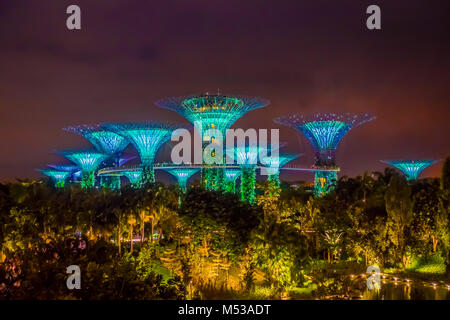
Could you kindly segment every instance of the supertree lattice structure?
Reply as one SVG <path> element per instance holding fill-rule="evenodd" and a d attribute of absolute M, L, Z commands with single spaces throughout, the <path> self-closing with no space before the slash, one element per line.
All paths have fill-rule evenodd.
<path fill-rule="evenodd" d="M 196 173 L 200 171 L 200 168 L 168 168 L 163 170 L 169 173 L 176 178 L 179 186 L 183 193 L 185 193 L 187 189 L 187 180 Z"/>
<path fill-rule="evenodd" d="M 226 183 L 226 187 L 225 191 L 228 192 L 235 193 L 236 191 L 236 182 L 237 178 L 241 175 L 242 171 L 238 169 L 228 169 L 225 171 Z"/>
<path fill-rule="evenodd" d="M 417 180 L 421 172 L 428 167 L 440 161 L 441 160 L 422 159 L 420 160 L 382 160 L 383 163 L 391 165 L 402 171 L 408 181 Z"/>
<path fill-rule="evenodd" d="M 47 166 L 58 171 L 64 171 L 69 172 L 71 182 L 75 182 L 77 178 L 81 173 L 80 169 L 75 165 L 67 164 L 48 164 Z"/>
<path fill-rule="evenodd" d="M 39 169 L 40 172 L 49 177 L 54 181 L 55 185 L 55 187 L 64 187 L 66 179 L 71 175 L 71 173 L 67 171 L 62 171 L 51 169 Z"/>
<path fill-rule="evenodd" d="M 69 150 L 67 151 L 59 151 L 59 153 L 68 159 L 76 164 L 81 170 L 81 177 L 82 175 L 81 183 L 82 188 L 91 188 L 95 186 L 95 178 L 94 174 L 99 165 L 109 156 L 95 150 Z"/>
<path fill-rule="evenodd" d="M 172 131 L 176 129 L 176 125 L 154 121 L 153 122 L 135 123 L 128 123 L 106 124 L 101 125 L 106 129 L 109 130 L 127 138 L 135 147 L 138 151 L 141 160 L 142 172 L 140 179 L 140 184 L 143 185 L 147 183 L 155 183 L 155 178 L 153 166 L 156 153 L 164 142 L 165 142 L 170 138 Z"/>
<path fill-rule="evenodd" d="M 201 125 L 201 135 L 203 143 L 207 144 L 219 138 L 206 133 L 207 130 L 212 129 L 218 130 L 222 136 L 222 144 L 226 136 L 226 132 L 234 123 L 238 119 L 249 111 L 267 106 L 270 102 L 267 100 L 254 97 L 239 96 L 233 95 L 213 95 L 205 94 L 203 95 L 198 95 L 168 98 L 157 101 L 156 105 L 162 108 L 174 111 L 183 116 L 195 126 L 196 123 Z M 225 168 L 209 168 L 205 167 L 202 171 L 202 180 L 205 188 L 214 190 L 223 188 L 224 174 Z"/>
<path fill-rule="evenodd" d="M 315 167 L 332 167 L 336 166 L 335 159 L 335 153 L 338 146 L 343 137 L 353 128 L 375 119 L 375 117 L 369 114 L 350 114 L 352 113 L 339 114 L 329 113 L 327 114 L 318 113 L 311 116 L 305 116 L 296 114 L 275 119 L 276 123 L 291 127 L 301 132 L 311 143 L 315 152 Z"/>
<path fill-rule="evenodd" d="M 261 163 L 266 167 L 265 169 L 268 176 L 268 180 L 275 182 L 276 187 L 279 188 L 280 184 L 279 173 L 281 168 L 289 162 L 301 156 L 300 154 L 294 154 L 282 153 L 277 157 L 266 157 L 261 159 Z"/>
<path fill-rule="evenodd" d="M 96 124 L 94 125 L 85 125 L 71 126 L 64 128 L 64 130 L 73 133 L 78 134 L 82 136 L 92 143 L 93 146 L 99 151 L 109 156 L 104 164 L 106 166 L 119 166 L 121 160 L 120 155 L 130 142 L 125 137 L 113 132 L 104 130 L 100 125 Z M 120 189 L 120 177 L 116 176 L 101 176 L 101 186 L 113 189 Z"/>
<path fill-rule="evenodd" d="M 128 170 L 126 171 L 122 171 L 121 174 L 126 177 L 127 177 L 130 182 L 131 186 L 135 188 L 138 188 L 142 173 L 142 170 Z"/>

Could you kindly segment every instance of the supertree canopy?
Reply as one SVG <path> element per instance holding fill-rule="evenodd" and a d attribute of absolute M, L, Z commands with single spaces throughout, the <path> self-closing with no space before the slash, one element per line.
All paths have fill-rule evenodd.
<path fill-rule="evenodd" d="M 187 181 L 191 176 L 200 171 L 200 168 L 168 168 L 164 170 L 174 176 L 177 180 L 181 190 L 185 193 L 187 188 Z"/>
<path fill-rule="evenodd" d="M 268 180 L 270 181 L 274 181 L 277 187 L 281 186 L 280 185 L 279 174 L 280 167 L 281 168 L 289 162 L 299 157 L 301 155 L 299 154 L 292 154 L 282 153 L 277 157 L 266 157 L 262 159 L 261 158 L 261 163 L 266 167 L 265 169 L 268 175 Z"/>
<path fill-rule="evenodd" d="M 71 126 L 63 129 L 66 131 L 81 135 L 91 142 L 94 147 L 99 151 L 109 156 L 106 160 L 105 166 L 120 166 L 120 155 L 130 142 L 125 137 L 113 132 L 105 130 L 99 125 L 79 125 L 77 126 Z M 120 189 L 120 176 L 101 176 L 101 186 L 113 189 Z"/>
<path fill-rule="evenodd" d="M 64 171 L 72 173 L 78 171 L 79 169 L 76 165 L 66 164 L 49 164 L 48 167 L 52 168 L 59 171 Z"/>
<path fill-rule="evenodd" d="M 428 167 L 438 162 L 439 160 L 424 159 L 422 160 L 385 160 L 387 161 L 382 160 L 381 162 L 391 165 L 403 172 L 406 177 L 407 181 L 416 180 L 421 172 Z"/>
<path fill-rule="evenodd" d="M 176 127 L 171 124 L 153 121 L 155 122 L 133 123 L 103 124 L 103 127 L 118 134 L 127 138 L 136 148 L 138 150 L 141 161 L 142 171 L 140 182 L 141 185 L 148 183 L 153 183 L 155 179 L 153 166 L 156 153 L 163 143 L 167 141 L 170 137 L 172 132 Z"/>
<path fill-rule="evenodd" d="M 54 180 L 55 186 L 56 187 L 64 187 L 65 183 L 65 181 L 71 174 L 70 172 L 66 171 L 62 171 L 51 169 L 40 169 L 41 172 L 45 175 L 49 177 Z"/>
<path fill-rule="evenodd" d="M 261 108 L 269 104 L 268 100 L 253 97 L 213 94 L 198 95 L 179 97 L 174 97 L 160 100 L 156 102 L 157 106 L 174 111 L 185 117 L 190 122 L 195 125 L 196 122 L 201 124 L 201 135 L 203 143 L 211 143 L 215 137 L 204 134 L 207 129 L 217 129 L 221 134 L 224 141 L 226 137 L 226 130 L 230 128 L 234 123 L 238 119 L 248 112 L 255 109 Z M 225 172 L 225 168 L 210 168 L 206 167 L 202 169 L 202 180 L 206 189 L 217 190 L 217 189 L 224 190 Z"/>
<path fill-rule="evenodd" d="M 352 129 L 375 118 L 374 116 L 367 114 L 352 114 L 348 113 L 342 114 L 336 114 L 332 113 L 324 114 L 319 113 L 306 117 L 302 115 L 294 114 L 296 115 L 286 116 L 275 119 L 276 123 L 291 127 L 301 132 L 311 143 L 315 152 L 315 166 L 320 167 L 332 167 L 336 165 L 335 160 L 335 153 L 338 146 L 343 137 Z"/>
<path fill-rule="evenodd" d="M 121 174 L 126 177 L 127 177 L 130 182 L 131 186 L 135 188 L 138 188 L 142 172 L 142 170 L 124 170 L 126 171 L 121 171 Z"/>
<path fill-rule="evenodd" d="M 71 150 L 67 151 L 60 151 L 59 153 L 66 157 L 68 159 L 76 164 L 81 170 L 82 179 L 81 184 L 83 188 L 90 188 L 95 186 L 95 180 L 94 173 L 102 161 L 106 159 L 109 156 L 94 150 Z"/>
<path fill-rule="evenodd" d="M 225 191 L 228 192 L 235 193 L 236 186 L 236 182 L 237 178 L 241 175 L 242 171 L 238 169 L 226 169 L 225 173 L 226 181 L 226 187 Z"/>
<path fill-rule="evenodd" d="M 182 115 L 193 124 L 197 121 L 202 124 L 202 137 L 205 130 L 210 129 L 218 129 L 222 134 L 224 140 L 225 138 L 226 130 L 232 126 L 234 122 L 248 112 L 255 109 L 261 108 L 269 104 L 269 100 L 240 96 L 210 95 L 205 93 L 205 95 L 178 97 L 163 99 L 156 102 L 157 106 L 174 111 Z"/>

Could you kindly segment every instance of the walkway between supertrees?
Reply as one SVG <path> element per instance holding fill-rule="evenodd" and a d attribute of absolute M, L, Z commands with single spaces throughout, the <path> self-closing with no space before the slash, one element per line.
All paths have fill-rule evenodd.
<path fill-rule="evenodd" d="M 165 142 L 170 139 L 173 130 L 177 128 L 174 124 L 152 121 L 153 122 L 135 123 L 130 123 L 104 124 L 101 126 L 128 139 L 135 147 L 138 151 L 141 161 L 142 172 L 140 176 L 139 183 L 140 187 L 146 184 L 155 182 L 154 163 L 156 153 L 162 145 Z"/>
<path fill-rule="evenodd" d="M 116 133 L 103 129 L 98 123 L 93 125 L 84 125 L 70 126 L 63 129 L 66 131 L 81 135 L 86 139 L 100 152 L 108 156 L 101 165 L 104 167 L 118 166 L 121 165 L 121 160 L 120 156 L 129 143 L 129 141 L 124 137 Z M 120 189 L 120 176 L 102 176 L 100 179 L 100 186 L 112 189 Z"/>
<path fill-rule="evenodd" d="M 320 171 L 320 169 L 337 169 L 336 160 L 336 151 L 339 144 L 345 135 L 352 129 L 376 118 L 372 115 L 368 114 L 355 114 L 347 113 L 343 114 L 325 113 L 327 114 L 318 113 L 310 116 L 305 116 L 297 114 L 280 117 L 274 120 L 276 123 L 291 127 L 302 133 L 312 144 L 315 154 L 313 169 L 317 169 L 315 176 L 315 195 L 319 196 L 323 195 L 332 190 L 334 185 L 337 180 L 337 175 L 336 171 Z"/>
<path fill-rule="evenodd" d="M 61 188 L 65 186 L 65 181 L 70 177 L 71 173 L 67 171 L 61 171 L 53 169 L 39 169 L 40 172 L 49 177 L 54 183 L 55 187 Z"/>
<path fill-rule="evenodd" d="M 279 177 L 280 169 L 289 162 L 301 156 L 301 154 L 296 154 L 280 153 L 278 157 L 266 157 L 261 160 L 261 164 L 265 166 L 265 168 L 261 168 L 261 170 L 266 170 L 267 177 L 268 181 L 274 181 L 276 188 L 280 188 L 280 181 Z"/>
<path fill-rule="evenodd" d="M 177 112 L 191 122 L 201 136 L 203 147 L 218 139 L 218 137 L 208 134 L 207 130 L 214 129 L 220 132 L 222 139 L 222 145 L 225 145 L 226 131 L 241 117 L 249 111 L 267 106 L 270 102 L 267 100 L 254 97 L 214 94 L 198 95 L 168 98 L 157 101 L 156 106 Z M 212 167 L 205 166 L 202 170 L 202 182 L 206 189 L 211 190 L 219 190 L 224 187 L 225 177 L 225 165 L 223 168 L 214 166 Z"/>
<path fill-rule="evenodd" d="M 402 172 L 405 176 L 408 181 L 417 180 L 421 172 L 428 167 L 440 161 L 441 160 L 421 159 L 415 160 L 381 160 L 382 163 L 388 164 L 393 166 Z"/>
<path fill-rule="evenodd" d="M 95 187 L 95 172 L 99 165 L 109 156 L 94 150 L 69 150 L 67 151 L 59 151 L 58 153 L 62 155 L 68 159 L 76 164 L 81 170 L 81 184 L 82 188 L 91 188 Z"/>

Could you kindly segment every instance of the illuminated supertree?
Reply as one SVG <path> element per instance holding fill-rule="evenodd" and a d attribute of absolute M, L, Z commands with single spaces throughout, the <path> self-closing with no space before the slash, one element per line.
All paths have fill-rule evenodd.
<path fill-rule="evenodd" d="M 62 171 L 51 169 L 39 169 L 40 172 L 49 177 L 54 181 L 55 185 L 55 187 L 64 187 L 66 179 L 71 175 L 70 172 L 66 171 Z"/>
<path fill-rule="evenodd" d="M 266 157 L 261 159 L 261 163 L 266 167 L 265 169 L 268 176 L 268 181 L 274 181 L 277 188 L 281 187 L 280 186 L 280 182 L 279 175 L 280 169 L 289 162 L 299 157 L 301 154 L 291 154 L 283 153 L 276 157 Z"/>
<path fill-rule="evenodd" d="M 113 132 L 105 130 L 99 125 L 79 125 L 77 126 L 71 126 L 63 129 L 66 131 L 77 134 L 82 136 L 92 143 L 93 146 L 100 152 L 109 156 L 105 161 L 104 166 L 120 166 L 120 155 L 130 142 L 125 137 Z M 113 189 L 120 189 L 120 176 L 101 176 L 101 187 L 107 187 Z"/>
<path fill-rule="evenodd" d="M 238 169 L 226 169 L 225 173 L 226 181 L 226 190 L 224 191 L 234 193 L 236 192 L 236 182 L 237 178 L 241 175 L 242 171 Z"/>
<path fill-rule="evenodd" d="M 256 177 L 256 170 L 258 162 L 258 158 L 260 154 L 261 150 L 258 146 L 238 146 L 233 148 L 226 150 L 226 154 L 229 156 L 234 154 L 234 158 L 238 164 L 241 168 L 241 200 L 250 203 L 254 203 L 255 199 Z"/>
<path fill-rule="evenodd" d="M 142 170 L 128 170 L 124 171 L 121 171 L 121 175 L 127 177 L 130 182 L 131 186 L 135 188 L 138 188 L 142 173 Z"/>
<path fill-rule="evenodd" d="M 315 152 L 314 168 L 321 169 L 332 168 L 336 167 L 335 155 L 338 145 L 343 138 L 351 129 L 374 119 L 374 116 L 367 114 L 352 114 L 348 113 L 342 114 L 332 114 L 334 113 L 324 114 L 319 113 L 306 117 L 298 114 L 286 116 L 275 119 L 276 123 L 291 127 L 301 132 L 311 143 Z M 316 178 L 333 178 L 326 174 L 324 175 L 316 174 Z M 322 194 L 319 190 L 315 190 L 315 194 Z M 315 185 L 321 185 L 321 182 L 315 181 Z M 328 181 L 325 185 L 329 185 Z"/>
<path fill-rule="evenodd" d="M 154 168 L 153 167 L 156 153 L 164 142 L 166 142 L 170 137 L 172 132 L 176 127 L 171 124 L 153 121 L 155 122 L 106 124 L 101 125 L 106 129 L 125 137 L 133 144 L 138 151 L 141 160 L 142 172 L 139 184 L 142 185 L 155 182 Z"/>
<path fill-rule="evenodd" d="M 68 159 L 76 164 L 81 170 L 81 186 L 84 188 L 91 188 L 95 186 L 95 178 L 94 174 L 101 162 L 105 160 L 109 156 L 94 150 L 70 150 L 68 151 L 60 151 L 57 152 L 64 156 Z"/>
<path fill-rule="evenodd" d="M 70 177 L 71 177 L 71 182 L 75 182 L 80 175 L 81 173 L 80 169 L 75 165 L 67 164 L 50 164 L 47 166 L 58 171 L 63 171 L 68 172 Z"/>
<path fill-rule="evenodd" d="M 166 168 L 168 169 L 164 169 L 164 170 L 172 175 L 177 179 L 178 183 L 179 186 L 183 193 L 185 193 L 187 188 L 187 181 L 191 176 L 200 171 L 200 168 Z"/>
<path fill-rule="evenodd" d="M 391 165 L 403 172 L 406 177 L 408 181 L 416 180 L 422 171 L 428 167 L 440 161 L 439 160 L 424 159 L 420 160 L 382 160 L 383 163 Z"/>
<path fill-rule="evenodd" d="M 222 144 L 226 137 L 226 130 L 230 128 L 234 123 L 238 119 L 248 112 L 255 109 L 261 108 L 269 104 L 268 100 L 253 97 L 237 96 L 213 95 L 205 94 L 205 95 L 177 97 L 160 100 L 155 103 L 160 107 L 174 111 L 185 117 L 189 121 L 193 124 L 198 124 L 197 128 L 200 132 L 202 138 L 203 144 L 209 144 L 218 138 L 204 133 L 209 129 L 217 129 L 221 134 L 223 139 Z M 202 178 L 204 186 L 208 189 L 220 189 L 223 185 L 225 178 L 225 168 L 211 168 L 205 167 L 202 171 Z"/>

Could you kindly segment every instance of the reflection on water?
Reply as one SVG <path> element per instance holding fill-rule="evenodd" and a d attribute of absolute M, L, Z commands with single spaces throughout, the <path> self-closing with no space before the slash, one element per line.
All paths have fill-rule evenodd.
<path fill-rule="evenodd" d="M 362 299 L 365 300 L 450 300 L 450 292 L 447 288 L 440 286 L 435 289 L 433 286 L 426 286 L 421 284 L 417 284 L 411 283 L 408 285 L 405 283 L 400 283 L 386 282 L 381 284 L 381 289 L 377 291 L 373 290 L 365 289 Z"/>

